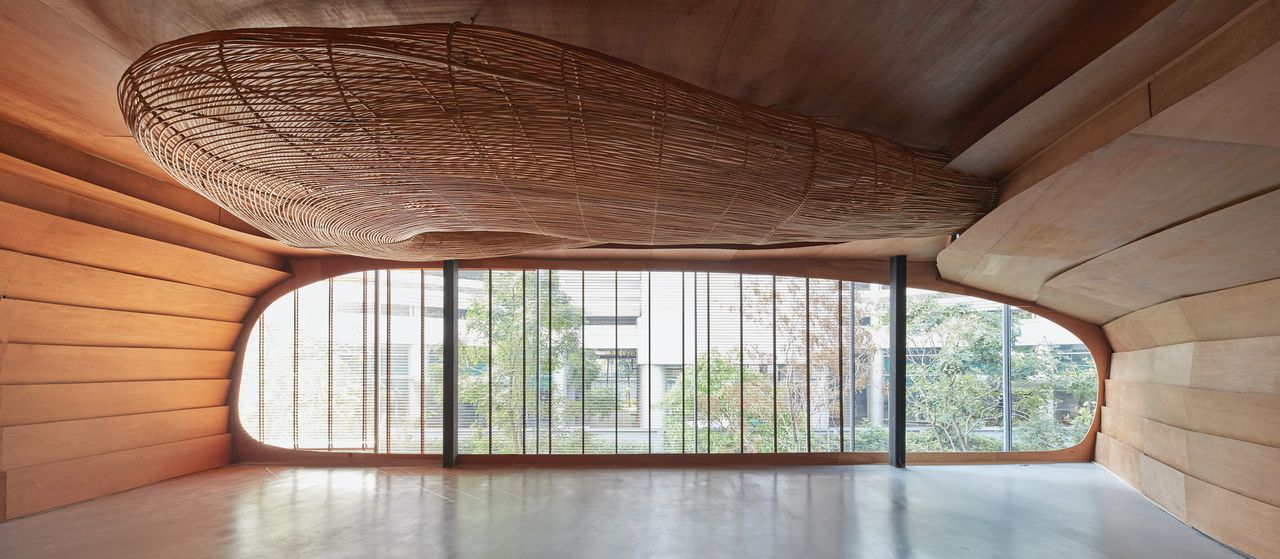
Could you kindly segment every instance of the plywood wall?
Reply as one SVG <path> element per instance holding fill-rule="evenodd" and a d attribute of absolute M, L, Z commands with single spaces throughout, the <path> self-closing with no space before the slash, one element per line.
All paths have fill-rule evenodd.
<path fill-rule="evenodd" d="M 1119 475 L 1173 515 L 1222 542 L 1260 559 L 1280 557 L 1280 312 L 1280 280 L 1272 280 L 1168 301 L 1136 311 L 1107 324 L 1105 329 L 1115 350 L 1096 454 L 1098 462 Z"/>
<path fill-rule="evenodd" d="M 274 256 L 182 225 L 181 218 L 166 220 L 85 195 L 94 185 L 78 184 L 68 191 L 70 178 L 6 158 L 0 166 L 0 491 L 0 519 L 13 518 L 229 463 L 227 398 L 233 346 L 244 315 L 260 293 L 288 276 L 285 263 Z"/>

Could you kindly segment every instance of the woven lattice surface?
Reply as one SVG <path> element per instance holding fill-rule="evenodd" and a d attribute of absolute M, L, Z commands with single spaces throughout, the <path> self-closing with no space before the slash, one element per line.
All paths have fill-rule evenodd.
<path fill-rule="evenodd" d="M 390 28 L 338 29 L 292 28 L 211 32 L 157 46 L 128 68 L 118 90 L 126 121 L 144 150 L 184 184 L 286 244 L 382 258 L 417 259 L 484 257 L 610 243 L 637 245 L 768 244 L 927 236 L 957 231 L 973 223 L 994 205 L 994 183 L 948 171 L 942 157 L 907 149 L 883 139 L 736 101 L 598 53 L 503 29 L 461 25 L 422 25 Z"/>

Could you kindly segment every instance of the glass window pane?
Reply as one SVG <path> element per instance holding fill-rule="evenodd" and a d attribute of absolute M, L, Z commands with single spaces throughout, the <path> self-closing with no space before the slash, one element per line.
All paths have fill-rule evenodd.
<path fill-rule="evenodd" d="M 695 453 L 885 451 L 887 447 L 888 290 L 886 286 L 812 278 L 697 272 L 470 270 L 460 272 L 459 437 L 463 454 Z M 274 302 L 249 333 L 237 408 L 244 429 L 267 444 L 298 449 L 392 453 L 439 453 L 442 440 L 442 276 L 439 270 L 384 270 L 350 274 L 306 286 Z M 1036 315 L 1012 308 L 1009 332 L 1013 419 L 1004 421 L 1003 305 L 970 297 L 912 289 L 908 295 L 908 450 L 913 451 L 1001 451 L 1008 428 L 1014 450 L 1051 450 L 1072 446 L 1087 433 L 1096 409 L 1096 368 L 1086 347 L 1066 330 Z"/>
<path fill-rule="evenodd" d="M 1091 354 L 1079 339 L 1062 327 L 1046 319 L 1019 309 L 1013 309 L 1011 315 L 1013 422 L 1013 450 L 1052 450 L 1071 447 L 1080 442 L 1088 431 L 1096 410 L 1097 372 Z"/>
<path fill-rule="evenodd" d="M 1001 450 L 1003 445 L 1001 318 L 1002 305 L 977 298 L 910 289 L 907 298 L 907 393 L 907 451 L 964 452 Z"/>

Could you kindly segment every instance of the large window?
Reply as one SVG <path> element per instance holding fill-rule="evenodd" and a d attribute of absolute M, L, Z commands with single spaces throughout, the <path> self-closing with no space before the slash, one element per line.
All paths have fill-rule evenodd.
<path fill-rule="evenodd" d="M 953 452 L 1019 450 L 1051 450 L 1073 446 L 1085 436 L 1093 419 L 1097 390 L 1097 372 L 1091 355 L 1074 335 L 1052 322 L 1022 310 L 981 299 L 913 289 L 908 291 L 907 406 L 908 423 L 907 450 Z"/>
<path fill-rule="evenodd" d="M 885 451 L 887 444 L 887 289 L 882 285 L 804 278 L 723 273 L 535 270 L 465 270 L 460 275 L 459 438 L 463 454 L 762 453 Z M 440 453 L 442 436 L 442 276 L 438 270 L 393 270 L 350 274 L 304 287 L 274 302 L 257 323 L 247 343 L 237 409 L 246 431 L 265 444 L 297 449 L 391 453 Z M 977 299 L 913 290 L 909 297 L 909 450 L 916 451 L 1003 450 L 1007 429 L 1013 450 L 1049 450 L 1079 442 L 1092 418 L 1096 384 L 1092 360 L 1076 338 L 1044 319 L 1013 308 L 1006 329 L 1002 305 Z M 1005 417 L 1005 379 L 1009 379 L 1012 417 Z M 1009 339 L 1010 367 L 1004 367 L 1005 337 Z"/>

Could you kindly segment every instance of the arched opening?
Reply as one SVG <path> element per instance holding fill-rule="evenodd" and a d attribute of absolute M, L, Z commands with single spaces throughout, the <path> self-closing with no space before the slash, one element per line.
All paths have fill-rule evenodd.
<path fill-rule="evenodd" d="M 716 272 L 467 269 L 460 274 L 459 440 L 461 454 L 737 454 L 885 452 L 887 445 L 887 286 L 833 279 Z M 244 349 L 236 409 L 242 429 L 256 441 L 285 449 L 386 454 L 439 454 L 442 440 L 442 276 L 438 269 L 396 269 L 350 273 L 306 285 L 275 299 L 255 322 Z M 917 452 L 1053 451 L 1076 446 L 1093 426 L 1098 391 L 1096 366 L 1085 344 L 1065 328 L 1025 310 L 970 296 L 911 288 L 908 295 L 908 451 Z"/>

